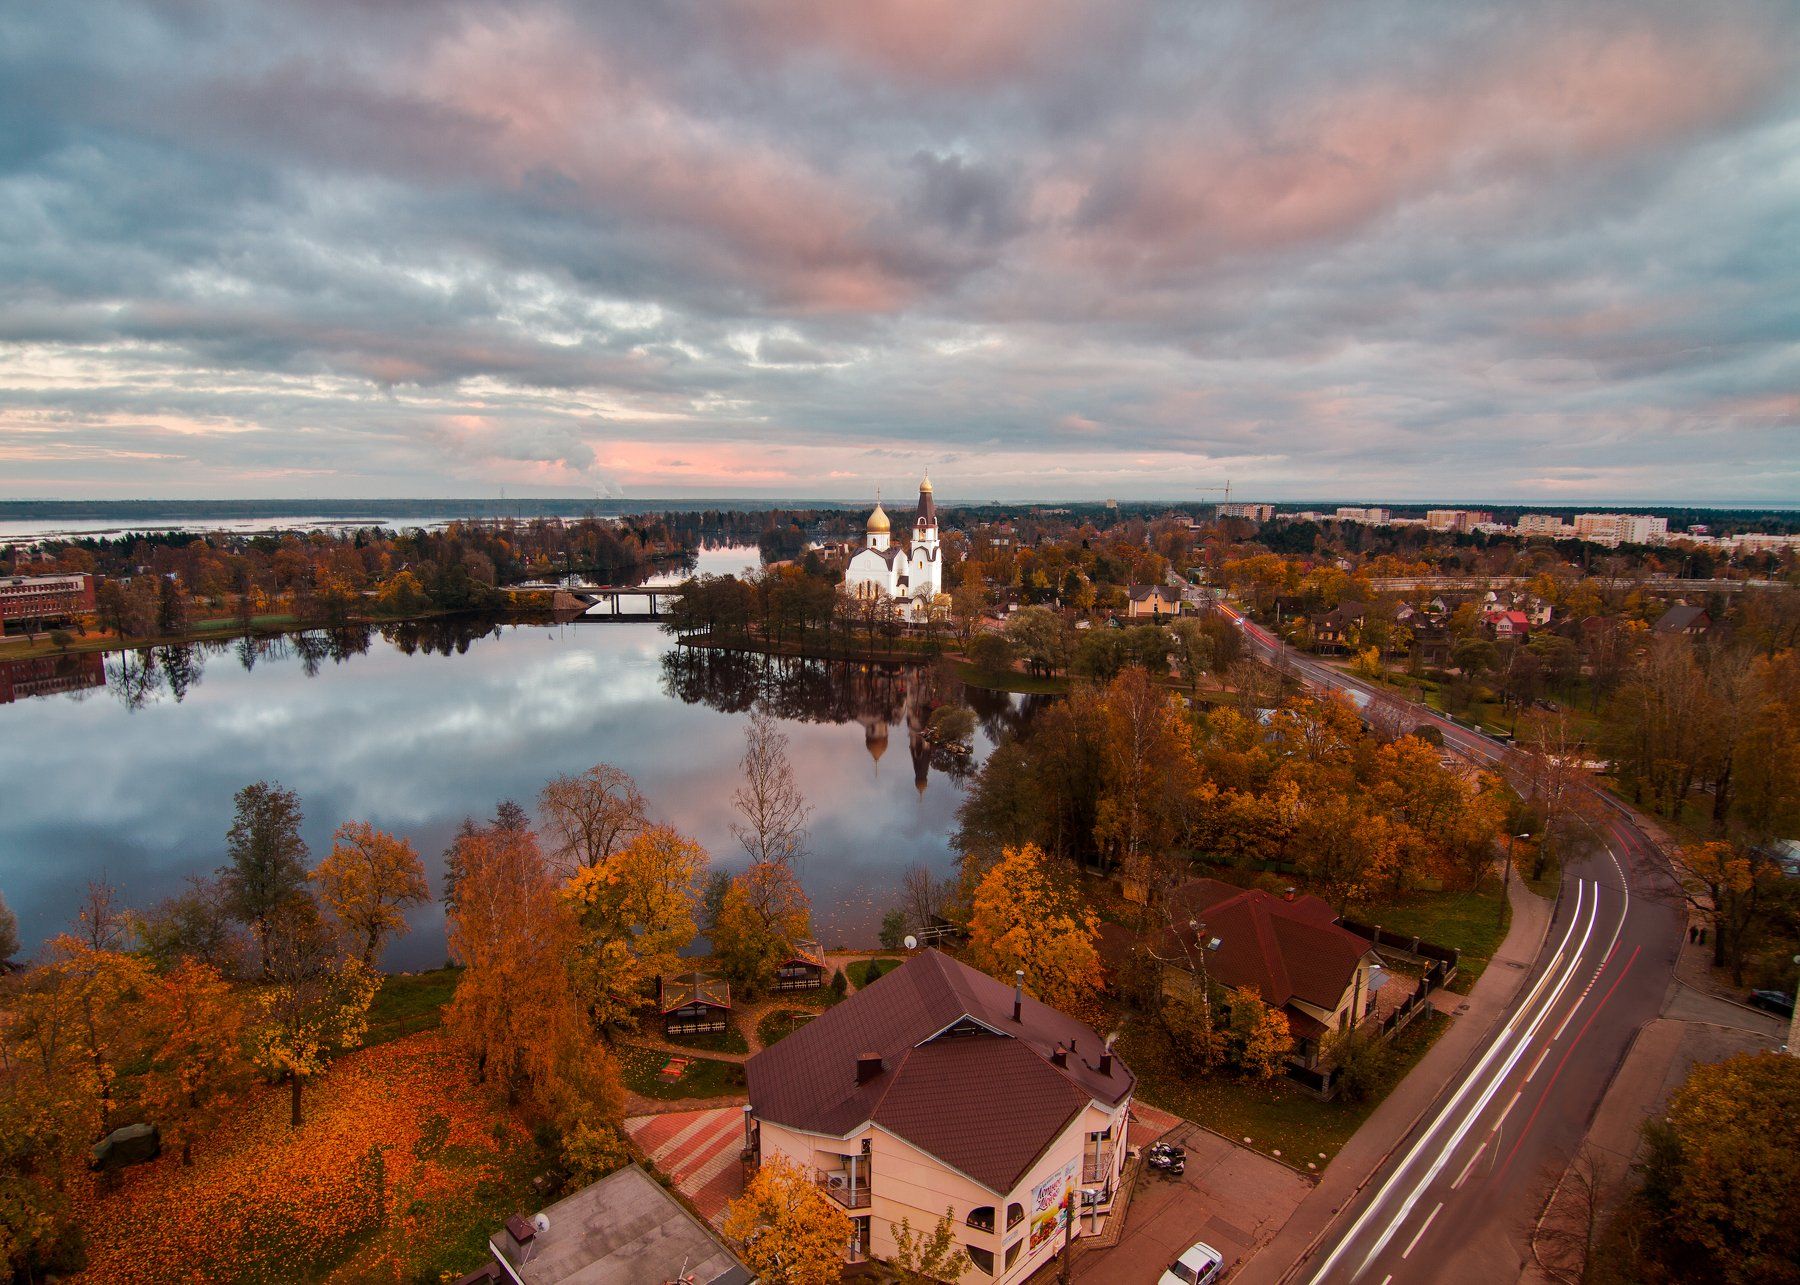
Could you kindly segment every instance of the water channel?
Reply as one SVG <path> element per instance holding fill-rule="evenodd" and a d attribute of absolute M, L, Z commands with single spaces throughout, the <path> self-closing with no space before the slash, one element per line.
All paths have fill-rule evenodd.
<path fill-rule="evenodd" d="M 87 880 L 104 877 L 121 888 L 128 905 L 147 906 L 221 864 L 235 790 L 267 777 L 299 792 L 306 812 L 304 836 L 318 860 L 340 821 L 359 818 L 413 840 L 439 892 L 442 852 L 464 815 L 486 816 L 503 797 L 530 805 L 547 777 L 609 761 L 635 776 L 657 816 L 702 841 L 726 869 L 746 861 L 729 828 L 746 715 L 760 705 L 781 719 L 800 781 L 814 809 L 801 879 L 815 906 L 815 929 L 827 944 L 872 942 L 882 912 L 896 902 L 901 872 L 915 861 L 947 874 L 954 863 L 948 840 L 968 769 L 1029 712 L 1023 698 L 968 691 L 931 669 L 788 660 L 681 649 L 654 624 L 605 621 L 545 626 L 462 621 L 217 646 L 73 657 L 0 676 L 0 889 L 18 916 L 25 954 L 73 920 Z M 927 746 L 916 734 L 934 704 L 966 699 L 980 716 L 973 759 L 959 760 Z M 443 913 L 434 905 L 419 908 L 384 962 L 393 969 L 432 966 L 444 960 Z M 754 549 L 703 554 L 702 569 L 727 571 L 755 561 Z"/>

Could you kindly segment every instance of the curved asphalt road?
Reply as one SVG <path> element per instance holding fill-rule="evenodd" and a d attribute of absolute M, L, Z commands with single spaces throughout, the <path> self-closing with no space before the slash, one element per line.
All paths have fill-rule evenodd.
<path fill-rule="evenodd" d="M 1526 1235 L 1554 1178 L 1566 1166 L 1639 1027 L 1659 1015 L 1671 982 L 1685 922 L 1666 863 L 1623 805 L 1595 790 L 1604 805 L 1599 852 L 1568 865 L 1543 950 L 1517 1000 L 1375 1175 L 1343 1209 L 1287 1279 L 1305 1283 L 1515 1281 L 1528 1253 Z M 1252 650 L 1267 659 L 1279 658 L 1311 687 L 1373 695 L 1368 684 L 1297 654 L 1228 607 L 1220 609 L 1239 623 Z M 1501 743 L 1414 705 L 1415 716 L 1440 728 L 1446 745 L 1477 762 L 1498 766 L 1505 752 Z"/>

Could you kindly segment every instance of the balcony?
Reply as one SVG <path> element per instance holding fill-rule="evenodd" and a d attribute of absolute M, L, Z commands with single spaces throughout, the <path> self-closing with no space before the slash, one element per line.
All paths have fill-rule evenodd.
<path fill-rule="evenodd" d="M 851 1170 L 816 1171 L 814 1182 L 828 1195 L 846 1209 L 861 1209 L 869 1207 L 871 1200 L 870 1176 L 866 1165 L 859 1165 L 853 1177 Z"/>
<path fill-rule="evenodd" d="M 1082 1181 L 1084 1185 L 1105 1184 L 1109 1185 L 1115 1172 L 1114 1163 L 1114 1152 L 1111 1144 L 1104 1144 L 1097 1149 L 1092 1146 L 1087 1147 L 1084 1152 Z"/>

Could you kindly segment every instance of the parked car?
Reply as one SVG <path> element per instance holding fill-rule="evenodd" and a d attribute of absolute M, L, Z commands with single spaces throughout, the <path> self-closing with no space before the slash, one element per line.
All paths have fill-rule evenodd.
<path fill-rule="evenodd" d="M 1784 1017 L 1793 1017 L 1795 1006 L 1794 996 L 1782 991 L 1763 989 L 1751 992 L 1747 1000 L 1750 1005 Z"/>
<path fill-rule="evenodd" d="M 1212 1285 L 1220 1279 L 1223 1263 L 1220 1252 L 1204 1242 L 1196 1242 L 1166 1269 L 1159 1279 L 1158 1285 Z"/>

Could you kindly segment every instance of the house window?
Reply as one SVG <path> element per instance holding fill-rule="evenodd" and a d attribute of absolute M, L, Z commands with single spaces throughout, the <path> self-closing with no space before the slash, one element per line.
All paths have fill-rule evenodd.
<path fill-rule="evenodd" d="M 851 1233 L 848 1249 L 848 1258 L 854 1263 L 868 1258 L 870 1221 L 867 1217 L 851 1219 Z"/>
<path fill-rule="evenodd" d="M 995 1256 L 991 1251 L 971 1245 L 965 1245 L 964 1250 L 974 1264 L 983 1274 L 991 1276 L 994 1272 Z"/>
<path fill-rule="evenodd" d="M 1006 1226 L 1009 1232 L 1023 1221 L 1025 1216 L 1022 1203 L 1014 1202 L 1008 1205 Z"/>
<path fill-rule="evenodd" d="M 991 1232 L 995 1230 L 996 1220 L 996 1211 L 994 1206 L 982 1206 L 971 1210 L 966 1219 L 966 1226 L 984 1232 Z"/>
<path fill-rule="evenodd" d="M 1012 1269 L 1025 1245 L 1025 1239 L 1019 1239 L 1005 1250 L 1004 1266 L 1006 1270 Z"/>

